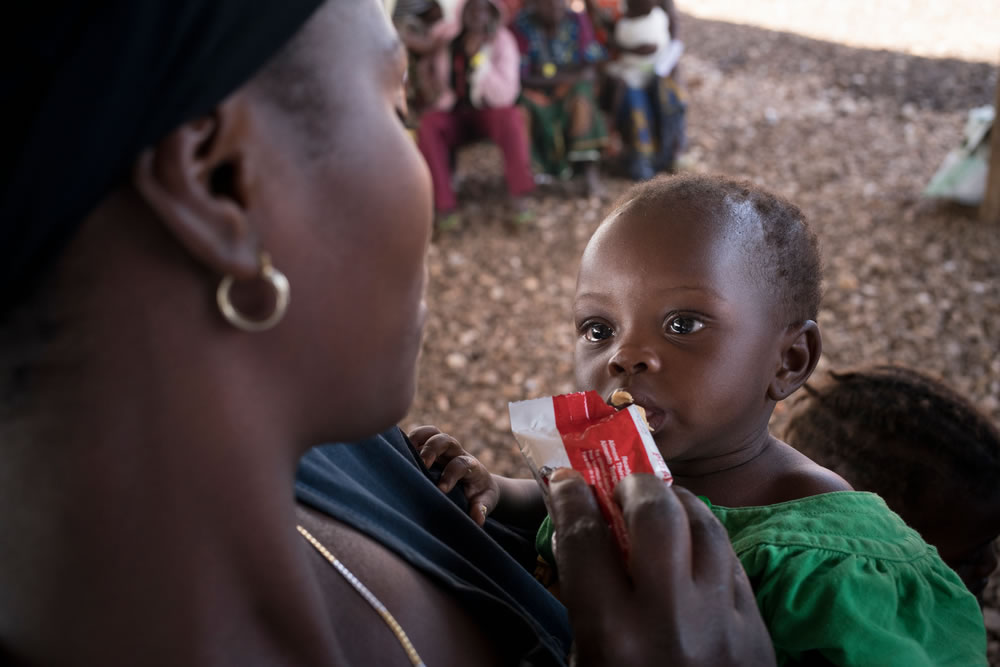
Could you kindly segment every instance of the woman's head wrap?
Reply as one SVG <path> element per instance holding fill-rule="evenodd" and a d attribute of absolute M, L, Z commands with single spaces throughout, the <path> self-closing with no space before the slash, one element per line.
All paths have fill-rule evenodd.
<path fill-rule="evenodd" d="M 140 152 L 183 123 L 207 112 L 252 76 L 307 20 L 322 0 L 58 0 L 54 2 L 19 3 L 13 14 L 8 13 L 0 30 L 4 50 L 10 50 L 0 66 L 0 105 L 4 116 L 0 178 L 0 313 L 48 260 L 71 238 L 80 222 L 126 173 Z"/>

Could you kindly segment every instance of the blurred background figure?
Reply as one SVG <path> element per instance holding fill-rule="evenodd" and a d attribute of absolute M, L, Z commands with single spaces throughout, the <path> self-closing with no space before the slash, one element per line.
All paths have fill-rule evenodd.
<path fill-rule="evenodd" d="M 677 39 L 677 19 L 672 0 L 629 0 L 624 14 L 615 22 L 612 43 L 618 58 L 607 66 L 608 84 L 611 88 L 612 112 L 616 128 L 626 145 L 624 155 L 628 176 L 634 180 L 649 180 L 659 171 L 672 171 L 677 156 L 684 143 L 685 114 L 686 106 L 674 74 L 683 47 Z"/>
<path fill-rule="evenodd" d="M 585 10 L 592 23 L 596 39 L 605 47 L 610 46 L 611 36 L 615 24 L 622 14 L 622 3 L 618 0 L 585 0 L 584 4 Z"/>
<path fill-rule="evenodd" d="M 520 92 L 518 47 L 514 37 L 504 26 L 504 9 L 493 0 L 468 0 L 462 11 L 462 31 L 445 48 L 437 51 L 433 58 L 426 100 L 431 108 L 421 115 L 417 134 L 419 147 L 429 166 L 432 175 L 438 228 L 445 231 L 460 225 L 457 203 L 452 184 L 455 150 L 464 143 L 486 136 L 497 145 L 503 154 L 505 179 L 514 222 L 527 222 L 531 216 L 523 197 L 534 188 L 523 116 L 521 111 L 514 105 Z"/>
<path fill-rule="evenodd" d="M 433 77 L 433 57 L 436 51 L 442 50 L 446 41 L 442 34 L 450 28 L 445 24 L 442 6 L 435 0 L 398 0 L 392 13 L 393 22 L 402 41 L 406 47 L 409 57 L 406 86 L 407 109 L 404 120 L 409 127 L 415 127 L 419 111 L 432 102 L 427 99 L 433 95 L 429 87 Z"/>
<path fill-rule="evenodd" d="M 875 366 L 844 373 L 829 372 L 829 380 L 815 388 L 809 385 L 786 429 L 785 440 L 814 460 L 843 476 L 858 490 L 874 492 L 937 549 L 944 560 L 980 600 L 989 577 L 997 566 L 996 539 L 1000 532 L 1000 434 L 991 421 L 944 383 L 914 370 L 897 366 Z"/>
<path fill-rule="evenodd" d="M 608 140 L 604 120 L 597 107 L 594 65 L 605 59 L 606 51 L 595 38 L 593 28 L 587 15 L 571 11 L 564 0 L 535 0 L 514 19 L 512 26 L 521 50 L 521 103 L 527 111 L 532 160 L 535 171 L 543 177 L 567 179 L 579 172 L 583 172 L 587 193 L 598 196 L 604 191 L 597 172 L 602 151 Z"/>

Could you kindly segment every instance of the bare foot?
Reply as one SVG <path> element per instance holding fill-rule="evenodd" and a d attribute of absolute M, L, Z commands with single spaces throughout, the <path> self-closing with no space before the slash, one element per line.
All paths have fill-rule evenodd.
<path fill-rule="evenodd" d="M 462 220 L 460 214 L 456 211 L 450 211 L 448 212 L 438 212 L 435 217 L 435 229 L 440 232 L 449 232 L 454 231 L 461 227 Z"/>
<path fill-rule="evenodd" d="M 520 196 L 518 197 L 510 197 L 509 202 L 509 208 L 511 213 L 510 220 L 515 226 L 522 226 L 535 220 L 535 213 L 531 207 L 527 197 Z"/>

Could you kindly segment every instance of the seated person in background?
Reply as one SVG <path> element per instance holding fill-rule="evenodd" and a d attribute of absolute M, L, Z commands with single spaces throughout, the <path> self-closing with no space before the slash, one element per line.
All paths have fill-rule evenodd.
<path fill-rule="evenodd" d="M 614 28 L 613 43 L 620 57 L 607 66 L 607 73 L 614 83 L 612 108 L 617 127 L 628 146 L 627 165 L 629 176 L 635 180 L 649 180 L 657 171 L 672 170 L 678 152 L 684 143 L 684 120 L 685 108 L 678 85 L 671 75 L 680 47 L 676 39 L 676 13 L 671 0 L 660 4 L 655 0 L 629 0 L 625 14 L 619 19 Z"/>
<path fill-rule="evenodd" d="M 533 5 L 519 14 L 511 25 L 521 50 L 521 103 L 527 112 L 533 169 L 543 179 L 547 176 L 568 179 L 578 170 L 583 170 L 588 193 L 599 195 L 602 191 L 597 168 L 607 137 L 605 125 L 596 103 L 593 65 L 605 58 L 605 51 L 595 39 L 588 16 L 568 10 L 565 0 L 535 0 Z"/>
<path fill-rule="evenodd" d="M 393 22 L 402 41 L 411 55 L 421 56 L 430 55 L 445 47 L 461 28 L 459 22 L 447 18 L 441 3 L 437 0 L 399 0 L 393 11 Z"/>
<path fill-rule="evenodd" d="M 437 98 L 434 71 L 434 60 L 446 51 L 451 42 L 462 29 L 461 15 L 466 0 L 398 0 L 392 14 L 393 20 L 401 41 L 405 45 L 410 58 L 409 78 L 407 84 L 407 100 L 410 104 L 405 121 L 410 127 L 415 126 L 416 117 Z"/>
<path fill-rule="evenodd" d="M 462 11 L 463 29 L 447 48 L 439 52 L 434 59 L 431 109 L 421 116 L 417 133 L 418 145 L 430 169 L 439 229 L 451 229 L 460 224 L 455 195 L 452 188 L 452 155 L 455 148 L 468 141 L 483 136 L 489 137 L 503 152 L 507 190 L 517 222 L 525 222 L 531 217 L 523 197 L 534 188 L 523 114 L 514 104 L 520 91 L 519 72 L 519 53 L 515 39 L 503 25 L 503 11 L 493 0 L 468 0 Z"/>
<path fill-rule="evenodd" d="M 670 45 L 669 19 L 665 11 L 656 4 L 655 0 L 629 0 L 626 12 L 616 23 L 613 31 L 614 45 L 619 53 L 619 57 L 607 67 L 608 71 L 618 77 L 630 88 L 644 89 L 655 76 L 655 64 Z"/>
<path fill-rule="evenodd" d="M 435 50 L 445 42 L 437 36 L 443 24 L 443 12 L 439 3 L 434 0 L 398 0 L 392 15 L 393 23 L 409 54 L 409 59 L 405 94 L 407 105 L 405 122 L 411 127 L 415 126 L 419 111 L 427 106 L 428 89 L 427 84 L 432 78 L 432 57 Z"/>
<path fill-rule="evenodd" d="M 1000 530 L 1000 433 L 993 423 L 944 383 L 911 369 L 889 365 L 868 367 L 842 373 L 830 372 L 828 381 L 807 389 L 786 428 L 785 438 L 800 451 L 849 480 L 858 489 L 876 493 L 911 526 L 937 548 L 943 560 L 956 571 L 970 591 L 980 598 L 997 563 L 995 542 Z"/>
<path fill-rule="evenodd" d="M 585 11 L 591 22 L 597 40 L 602 46 L 610 47 L 611 36 L 616 22 L 622 13 L 622 6 L 619 0 L 585 0 Z"/>
<path fill-rule="evenodd" d="M 508 25 L 512 18 L 516 16 L 524 8 L 524 0 L 501 0 L 501 3 L 505 11 L 505 20 Z"/>

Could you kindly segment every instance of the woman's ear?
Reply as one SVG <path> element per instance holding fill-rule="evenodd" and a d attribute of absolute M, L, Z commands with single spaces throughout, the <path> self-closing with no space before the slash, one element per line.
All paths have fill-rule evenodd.
<path fill-rule="evenodd" d="M 141 153 L 133 168 L 133 184 L 141 196 L 172 235 L 197 260 L 219 275 L 229 274 L 239 279 L 252 278 L 259 269 L 259 249 L 256 231 L 249 223 L 247 207 L 250 185 L 246 145 L 250 137 L 246 97 L 238 93 L 225 101 L 211 113 L 181 125 L 156 144 Z"/>
<path fill-rule="evenodd" d="M 780 362 L 774 377 L 768 387 L 768 397 L 775 401 L 783 400 L 793 393 L 807 381 L 816 367 L 822 351 L 822 343 L 820 331 L 815 321 L 808 320 L 802 324 L 789 326 L 782 336 L 780 352 Z"/>

